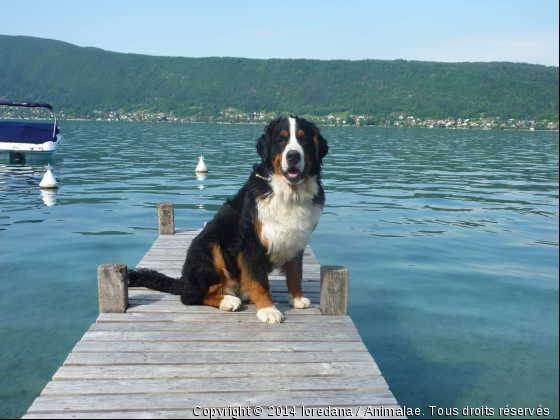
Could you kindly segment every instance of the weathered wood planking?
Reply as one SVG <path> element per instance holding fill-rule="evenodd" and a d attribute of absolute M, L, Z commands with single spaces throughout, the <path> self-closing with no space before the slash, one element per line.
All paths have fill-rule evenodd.
<path fill-rule="evenodd" d="M 175 419 L 210 418 L 201 415 L 201 410 L 196 410 L 188 409 L 180 411 L 136 411 L 132 413 L 128 411 L 117 412 L 91 413 L 57 413 L 55 417 L 51 414 L 31 414 L 24 417 L 26 419 L 50 419 L 54 418 L 61 419 L 129 419 L 133 418 L 140 419 Z M 391 414 L 372 416 L 364 414 L 368 407 L 342 407 L 336 406 L 336 410 L 341 410 L 341 415 L 330 415 L 325 418 L 332 419 L 361 419 L 365 418 L 386 419 L 405 419 L 407 418 Z M 233 417 L 225 415 L 220 417 L 215 416 L 211 418 L 230 419 L 234 418 L 253 419 L 284 419 L 288 418 L 293 419 L 308 419 L 313 418 L 314 414 L 310 412 L 311 408 L 307 409 L 304 414 L 302 407 L 295 407 L 296 415 L 288 417 L 282 412 L 275 414 L 266 410 L 263 415 L 258 416 L 254 414 Z M 313 407 L 316 413 L 320 410 L 328 410 L 333 408 L 333 406 Z M 385 412 L 399 408 L 398 406 L 390 407 L 378 407 Z M 352 415 L 346 415 L 347 410 L 351 410 Z"/>
<path fill-rule="evenodd" d="M 128 289 L 129 306 L 126 313 L 101 313 L 97 321 L 84 336 L 30 408 L 26 418 L 116 418 L 191 418 L 195 416 L 195 407 L 221 408 L 232 407 L 281 406 L 296 407 L 300 410 L 294 418 L 306 418 L 301 407 L 341 407 L 353 410 L 353 418 L 362 418 L 365 410 L 357 414 L 358 408 L 372 406 L 394 408 L 398 405 L 374 360 L 365 347 L 350 317 L 345 315 L 344 298 L 336 301 L 336 316 L 325 316 L 319 306 L 321 294 L 342 287 L 335 274 L 321 289 L 321 267 L 311 249 L 307 246 L 304 257 L 304 294 L 314 302 L 311 308 L 304 310 L 292 309 L 287 302 L 285 276 L 277 270 L 270 275 L 272 293 L 277 306 L 286 316 L 285 322 L 277 325 L 264 324 L 257 319 L 254 305 L 245 304 L 239 312 L 231 313 L 204 306 L 183 306 L 177 296 L 142 288 Z M 166 221 L 162 234 L 137 266 L 157 270 L 171 276 L 179 277 L 188 247 L 199 231 L 176 231 L 173 236 Z M 253 415 L 243 418 L 285 418 L 265 410 L 262 417 Z M 399 418 L 388 413 L 377 418 Z M 349 416 L 329 416 L 329 418 L 349 418 Z"/>
<path fill-rule="evenodd" d="M 133 412 L 127 411 L 98 413 L 98 412 L 66 413 L 57 413 L 55 417 L 51 414 L 31 414 L 23 417 L 27 419 L 74 419 L 78 418 L 83 419 L 129 419 L 133 418 L 140 419 L 178 419 L 209 418 L 200 414 L 201 410 L 188 409 L 179 411 L 137 411 Z M 406 419 L 406 417 L 388 414 L 384 415 L 370 416 L 365 414 L 368 407 L 344 407 L 336 406 L 336 410 L 341 410 L 341 414 L 324 417 L 330 419 L 361 419 L 365 418 L 386 419 Z M 295 419 L 308 419 L 313 418 L 313 413 L 307 408 L 304 414 L 302 407 L 295 407 L 296 413 L 294 416 L 287 417 L 283 412 L 276 413 L 265 410 L 264 414 L 259 416 L 253 414 L 233 417 L 225 415 L 218 417 L 217 415 L 212 418 L 229 419 L 233 418 L 254 419 L 284 419 L 288 418 Z M 401 408 L 397 406 L 389 406 L 387 407 L 377 407 L 385 412 Z M 334 408 L 332 406 L 313 407 L 316 413 L 320 410 L 326 410 Z M 352 415 L 345 415 L 349 409 Z"/>
<path fill-rule="evenodd" d="M 160 302 L 148 300 L 131 300 L 127 313 L 180 313 L 219 314 L 223 316 L 236 317 L 249 313 L 256 317 L 256 310 L 254 305 L 246 305 L 238 311 L 233 313 L 225 312 L 215 308 L 200 305 L 192 306 L 187 306 L 183 305 L 179 302 L 171 301 Z M 309 308 L 305 310 L 292 309 L 287 303 L 280 303 L 275 306 L 286 315 L 291 315 L 296 314 L 301 316 L 322 315 L 318 305 L 313 305 Z"/>
<path fill-rule="evenodd" d="M 93 332 L 102 331 L 123 331 L 146 332 L 161 332 L 166 331 L 181 332 L 218 333 L 245 332 L 270 333 L 270 328 L 264 323 L 255 323 L 248 325 L 245 323 L 238 323 L 234 324 L 230 323 L 204 322 L 189 323 L 169 322 L 158 322 L 112 323 L 103 322 L 94 324 L 90 327 L 89 331 Z M 283 323 L 276 326 L 275 333 L 285 332 L 294 333 L 325 331 L 332 332 L 342 332 L 346 333 L 355 331 L 354 327 L 344 324 L 324 324 L 320 325 L 313 323 Z"/>
<path fill-rule="evenodd" d="M 367 352 L 365 345 L 361 342 L 293 342 L 289 341 L 267 342 L 157 342 L 131 341 L 80 341 L 74 348 L 74 352 L 83 352 L 95 353 L 112 351 L 117 352 L 138 352 L 142 353 L 149 352 L 186 353 L 192 352 L 217 353 L 227 352 L 236 353 L 286 352 L 353 352 L 360 351 Z"/>
<path fill-rule="evenodd" d="M 86 395 L 66 397 L 62 396 L 38 397 L 28 412 L 32 414 L 85 413 L 106 413 L 116 411 L 128 411 L 131 416 L 137 411 L 168 411 L 193 409 L 197 407 L 210 407 L 287 406 L 309 407 L 326 406 L 388 406 L 395 405 L 395 399 L 390 391 L 340 390 L 332 390 L 285 392 L 216 392 L 185 394 L 166 394 L 154 395 L 150 394 L 134 395 Z"/>
<path fill-rule="evenodd" d="M 175 394 L 183 394 L 209 392 L 231 392 L 232 389 L 243 390 L 250 392 L 269 391 L 306 391 L 333 390 L 337 389 L 344 390 L 388 390 L 388 386 L 382 376 L 365 376 L 355 377 L 349 376 L 344 378 L 327 376 L 329 377 L 307 377 L 297 381 L 287 377 L 276 378 L 272 381 L 266 378 L 228 378 L 228 381 L 213 378 L 177 379 L 164 381 L 158 380 L 90 380 L 56 381 L 50 382 L 40 395 L 44 397 L 51 396 L 109 395 Z"/>
<path fill-rule="evenodd" d="M 177 365 L 220 364 L 285 363 L 295 364 L 300 363 L 358 362 L 372 363 L 373 359 L 368 352 L 345 352 L 341 353 L 329 352 L 275 352 L 241 353 L 130 353 L 98 352 L 100 353 L 70 353 L 63 366 L 89 366 L 93 365 L 112 366 L 139 365 Z"/>
<path fill-rule="evenodd" d="M 260 325 L 265 325 L 252 314 L 247 312 L 235 313 L 237 316 L 229 317 L 224 317 L 219 313 L 200 314 L 196 313 L 129 313 L 125 314 L 100 314 L 96 323 L 123 323 L 146 322 L 162 322 L 189 323 L 189 325 L 199 322 L 229 324 L 238 324 L 257 323 Z M 283 325 L 298 323 L 302 323 L 311 325 L 318 324 L 348 324 L 354 327 L 352 320 L 347 316 L 333 316 L 325 317 L 321 315 L 306 315 L 302 316 L 297 312 L 284 320 Z"/>
<path fill-rule="evenodd" d="M 139 379 L 159 379 L 212 378 L 237 378 L 266 377 L 271 379 L 285 377 L 347 376 L 378 376 L 379 372 L 375 363 L 351 362 L 333 362 L 329 363 L 298 363 L 242 364 L 185 365 L 147 365 L 139 369 L 133 369 L 128 366 L 106 366 L 101 369 L 97 366 L 63 366 L 54 374 L 53 381 L 66 380 L 96 380 L 111 379 L 116 380 Z"/>

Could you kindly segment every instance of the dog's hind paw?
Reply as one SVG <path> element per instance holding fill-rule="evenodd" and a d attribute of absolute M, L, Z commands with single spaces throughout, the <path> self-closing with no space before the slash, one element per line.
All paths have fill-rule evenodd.
<path fill-rule="evenodd" d="M 261 309 L 257 312 L 257 316 L 262 322 L 269 323 L 281 323 L 284 319 L 283 314 L 274 306 L 266 308 Z"/>
<path fill-rule="evenodd" d="M 237 297 L 226 295 L 220 304 L 220 309 L 226 311 L 236 311 L 241 307 L 242 303 L 241 299 Z"/>
<path fill-rule="evenodd" d="M 288 295 L 290 305 L 296 309 L 305 309 L 310 307 L 311 306 L 311 302 L 308 298 L 302 297 L 298 298 L 294 298 L 290 295 Z"/>

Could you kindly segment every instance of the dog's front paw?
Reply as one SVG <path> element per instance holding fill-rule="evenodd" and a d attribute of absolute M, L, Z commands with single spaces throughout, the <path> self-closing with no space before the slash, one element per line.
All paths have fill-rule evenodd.
<path fill-rule="evenodd" d="M 270 307 L 261 309 L 257 312 L 257 316 L 262 322 L 269 323 L 281 323 L 284 319 L 283 314 L 274 306 Z"/>
<path fill-rule="evenodd" d="M 226 311 L 236 311 L 241 307 L 242 303 L 241 299 L 238 299 L 240 298 L 234 296 L 226 295 L 220 304 L 220 309 Z"/>
<path fill-rule="evenodd" d="M 288 295 L 290 305 L 296 309 L 305 309 L 310 307 L 311 305 L 311 301 L 307 298 L 303 297 L 299 298 L 294 298 L 290 295 Z"/>

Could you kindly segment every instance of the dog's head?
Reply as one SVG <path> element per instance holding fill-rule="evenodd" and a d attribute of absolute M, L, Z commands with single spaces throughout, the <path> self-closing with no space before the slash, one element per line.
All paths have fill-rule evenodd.
<path fill-rule="evenodd" d="M 257 150 L 265 167 L 272 173 L 283 178 L 288 184 L 295 185 L 302 183 L 310 176 L 319 175 L 321 170 L 322 161 L 328 152 L 328 144 L 321 134 L 319 129 L 312 123 L 297 117 L 279 118 L 273 121 L 265 128 L 265 133 L 257 140 Z"/>

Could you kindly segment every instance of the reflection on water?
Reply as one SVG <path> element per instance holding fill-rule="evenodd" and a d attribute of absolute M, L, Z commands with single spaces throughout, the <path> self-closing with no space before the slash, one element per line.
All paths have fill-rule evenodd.
<path fill-rule="evenodd" d="M 202 181 L 206 180 L 207 176 L 208 177 L 207 173 L 201 173 L 197 172 L 195 173 L 197 180 Z M 198 187 L 199 190 L 203 190 L 205 188 L 204 183 L 201 183 Z"/>
<path fill-rule="evenodd" d="M 40 189 L 40 191 L 44 204 L 49 207 L 56 205 L 57 201 L 56 200 L 56 196 L 59 190 L 55 189 Z"/>
<path fill-rule="evenodd" d="M 419 407 L 429 414 L 428 404 L 442 407 L 487 406 L 549 407 L 558 415 L 558 133 L 542 133 L 442 131 L 324 127 L 325 136 L 330 140 L 331 154 L 326 158 L 324 182 L 328 202 L 311 244 L 322 263 L 347 265 L 351 274 L 351 313 L 362 335 L 401 404 Z M 0 415 L 20 417 L 97 316 L 96 266 L 106 263 L 123 262 L 134 267 L 157 237 L 157 202 L 174 201 L 176 224 L 182 228 L 200 228 L 246 180 L 257 157 L 254 145 L 263 126 L 62 122 L 66 140 L 52 167 L 62 186 L 55 197 L 43 195 L 37 188 L 46 166 L 0 165 L 0 336 Z M 193 173 L 201 153 L 211 170 L 210 175 Z"/>

